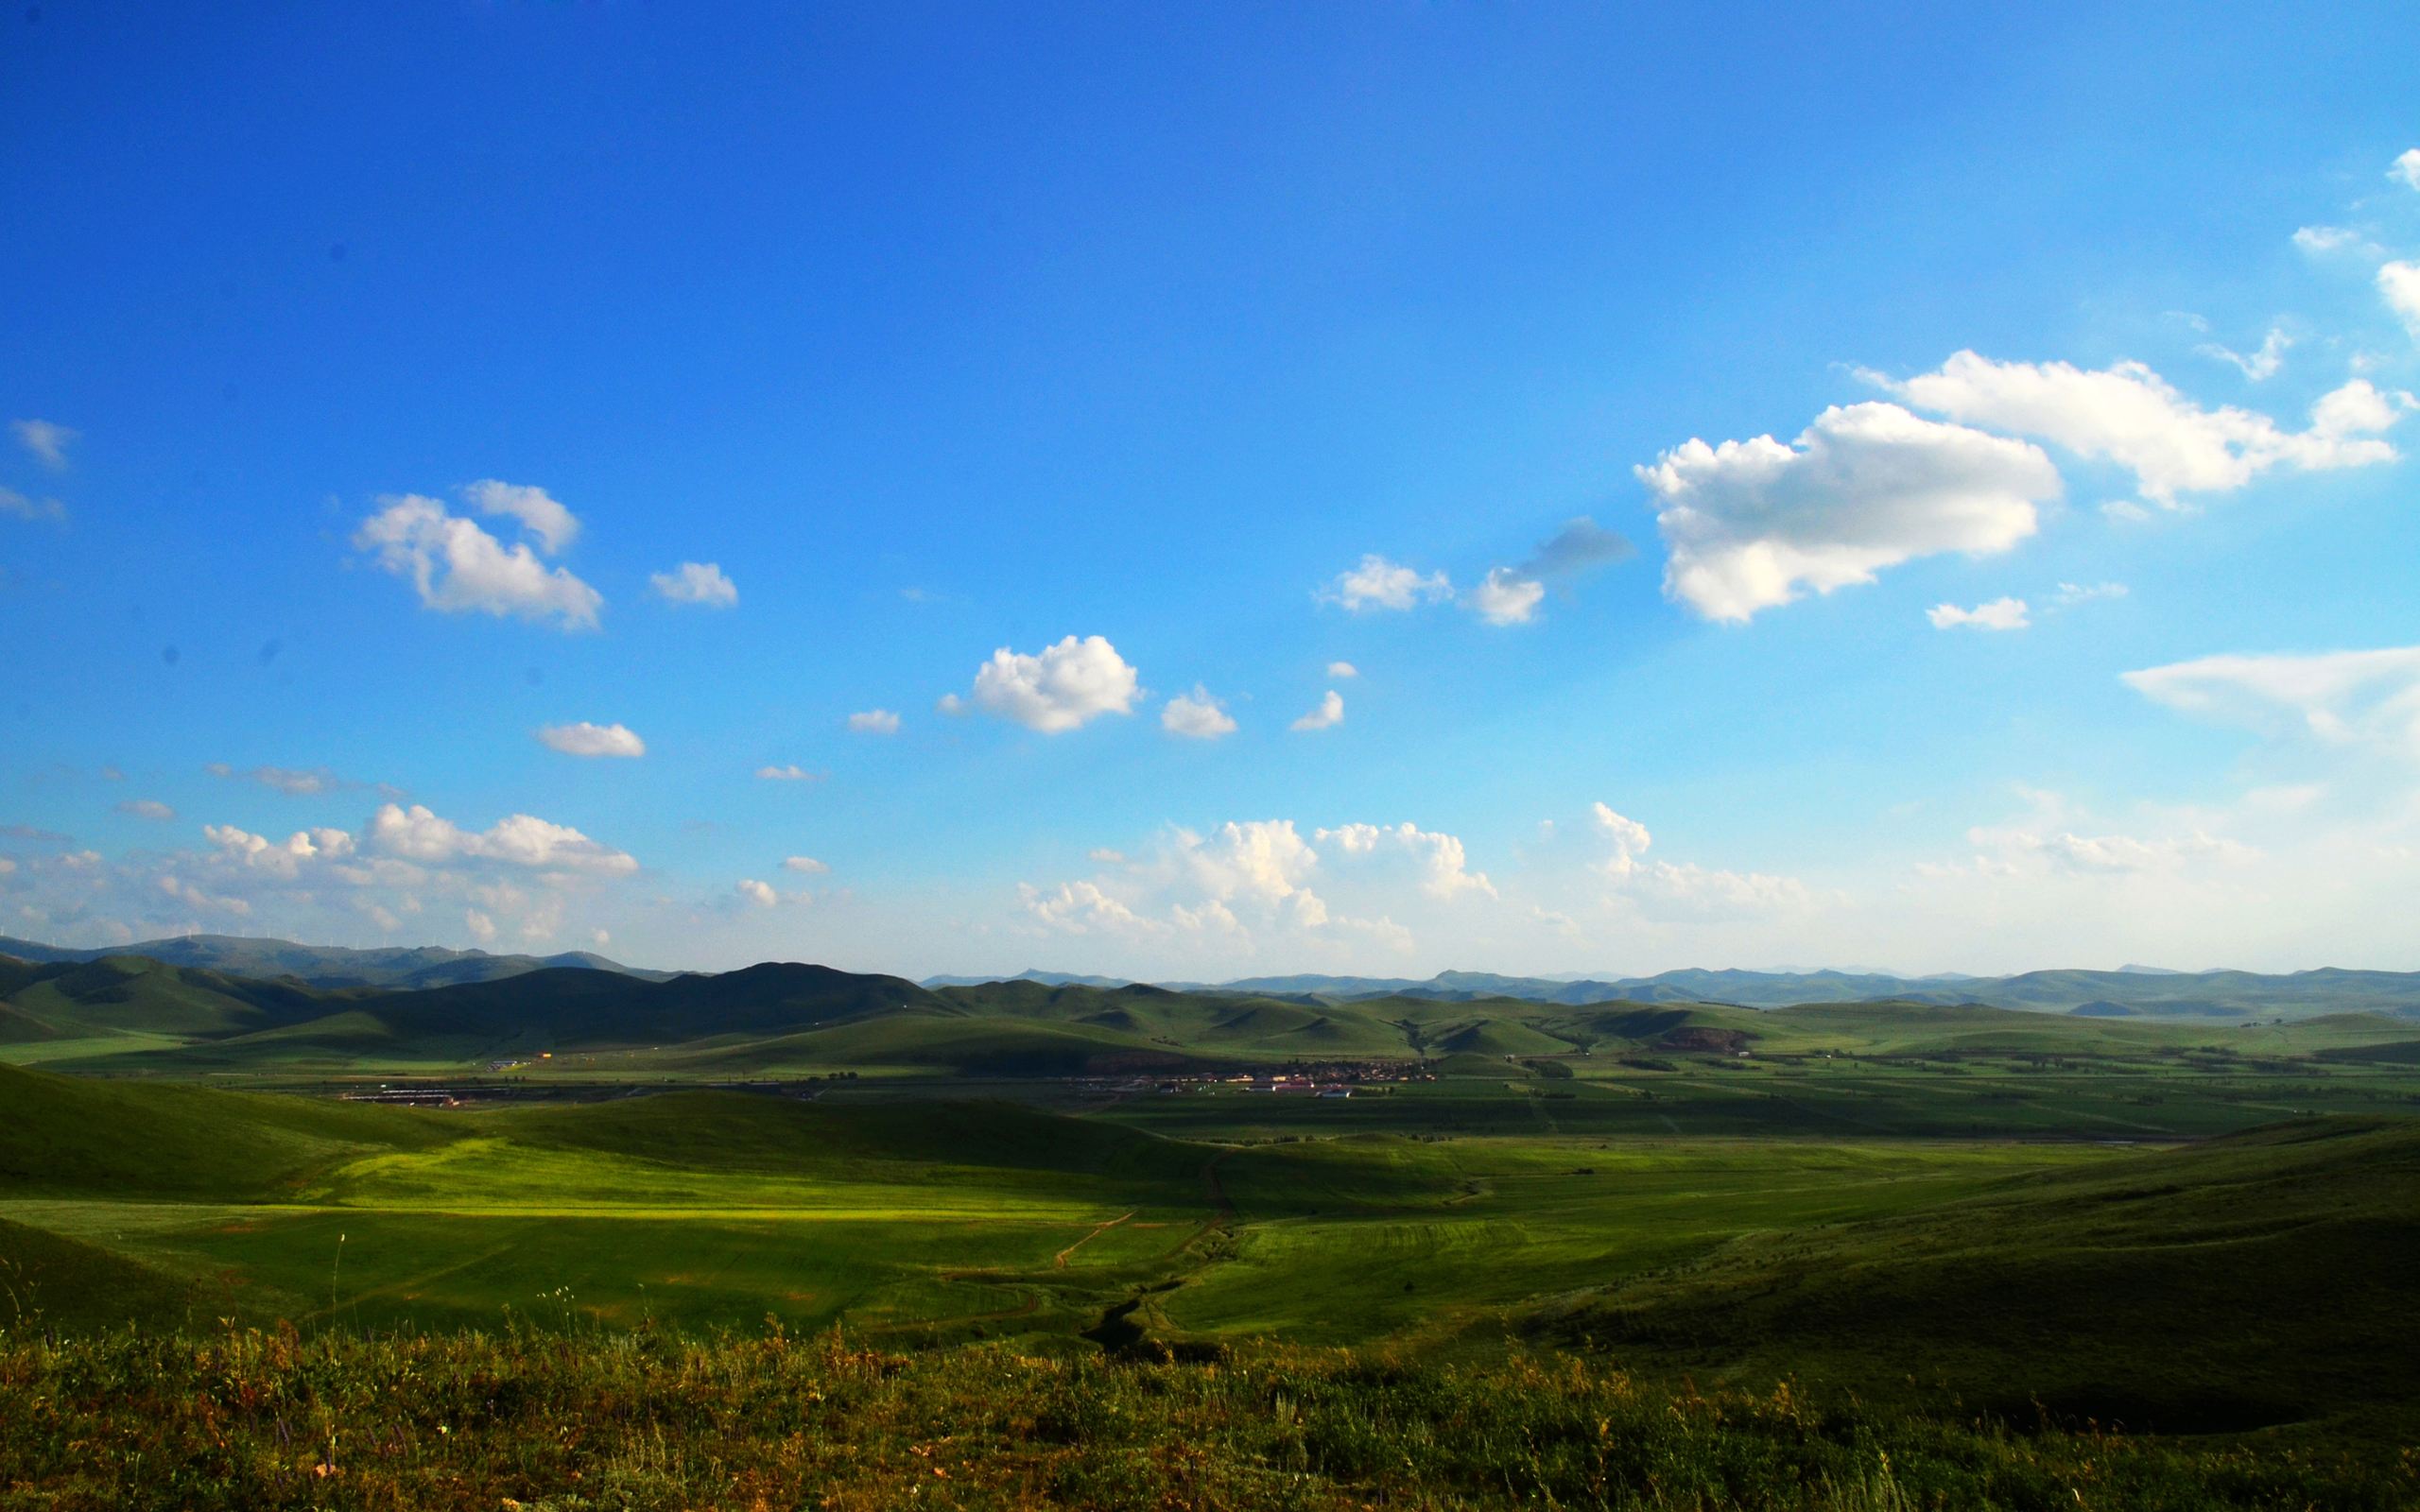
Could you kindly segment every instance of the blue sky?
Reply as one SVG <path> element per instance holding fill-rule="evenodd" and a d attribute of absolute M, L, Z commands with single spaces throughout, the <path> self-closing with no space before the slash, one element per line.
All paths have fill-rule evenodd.
<path fill-rule="evenodd" d="M 0 933 L 92 945 L 195 930 L 609 954 L 665 966 L 801 957 L 913 973 L 1044 966 L 1190 978 L 1278 970 L 1639 971 L 1690 964 L 2420 966 L 2420 512 L 2409 454 L 2420 441 L 2420 66 L 2396 7 L 2337 7 L 2327 26 L 2270 8 L 1834 8 L 1645 18 L 1586 7 L 830 11 L 510 6 L 306 8 L 228 18 L 51 2 L 12 14 L 0 58 Z"/>

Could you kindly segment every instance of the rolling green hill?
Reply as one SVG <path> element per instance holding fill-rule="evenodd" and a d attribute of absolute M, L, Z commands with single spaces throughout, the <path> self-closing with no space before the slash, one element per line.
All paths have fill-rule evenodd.
<path fill-rule="evenodd" d="M 92 962 L 111 955 L 139 955 L 172 965 L 254 978 L 290 977 L 327 989 L 364 987 L 407 989 L 503 978 L 547 967 L 592 969 L 660 980 L 674 973 L 630 968 L 589 952 L 571 952 L 542 957 L 429 947 L 355 949 L 305 945 L 287 940 L 194 934 L 108 948 L 67 948 L 0 936 L 0 954 L 42 964 Z"/>
<path fill-rule="evenodd" d="M 1763 1381 L 1781 1374 L 1876 1394 L 1945 1387 L 1977 1409 L 2025 1421 L 2037 1402 L 2063 1416 L 2164 1431 L 2207 1432 L 2350 1414 L 2420 1400 L 2420 1353 L 2380 1347 L 2379 1321 L 2420 1310 L 2420 1122 L 2341 1118 L 2264 1128 L 2177 1151 L 2014 1179 L 1988 1194 L 1891 1219 L 1743 1237 L 1703 1260 L 1561 1300 L 1530 1317 L 1531 1331 L 1717 1381 Z"/>

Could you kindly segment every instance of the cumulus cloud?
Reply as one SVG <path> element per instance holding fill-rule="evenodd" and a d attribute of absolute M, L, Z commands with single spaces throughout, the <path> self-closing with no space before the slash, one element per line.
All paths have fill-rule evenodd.
<path fill-rule="evenodd" d="M 2219 343 L 2204 343 L 2195 348 L 2196 353 L 2235 366 L 2248 381 L 2261 382 L 2273 377 L 2281 369 L 2285 352 L 2294 344 L 2294 338 L 2280 327 L 2273 327 L 2267 334 L 2258 349 L 2250 354 L 2238 352 Z"/>
<path fill-rule="evenodd" d="M 830 868 L 823 862 L 812 857 L 802 855 L 793 855 L 786 858 L 782 864 L 785 868 L 793 872 L 814 875 L 829 873 Z"/>
<path fill-rule="evenodd" d="M 633 856 L 594 841 L 577 830 L 523 814 L 510 815 L 484 832 L 467 831 L 422 807 L 387 803 L 372 816 L 367 837 L 369 846 L 384 853 L 428 864 L 484 859 L 525 868 L 615 875 L 633 873 L 639 865 Z"/>
<path fill-rule="evenodd" d="M 1017 892 L 1024 910 L 1034 921 L 1049 929 L 1079 935 L 1101 932 L 1148 934 L 1164 933 L 1170 927 L 1159 920 L 1144 919 L 1120 900 L 1109 894 L 1096 883 L 1076 880 L 1046 889 L 1020 883 Z"/>
<path fill-rule="evenodd" d="M 1935 371 L 1898 382 L 1872 372 L 1864 376 L 1916 406 L 1961 421 L 2047 440 L 2081 456 L 2113 462 L 2134 473 L 2141 496 L 2164 507 L 2178 507 L 2178 494 L 2235 491 L 2277 465 L 2318 472 L 2394 461 L 2394 447 L 2377 437 L 2412 405 L 2410 395 L 2384 395 L 2365 380 L 2356 379 L 2317 401 L 2308 429 L 2288 432 L 2268 416 L 2235 406 L 2202 409 L 2143 363 L 2122 362 L 2102 370 L 2084 370 L 2065 363 L 1997 362 L 1962 350 Z"/>
<path fill-rule="evenodd" d="M 762 765 L 753 774 L 757 780 L 779 782 L 814 782 L 825 780 L 826 774 L 810 771 L 795 764 Z"/>
<path fill-rule="evenodd" d="M 2382 298 L 2416 338 L 2420 338 L 2420 262 L 2394 261 L 2384 264 L 2377 271 L 2377 283 Z"/>
<path fill-rule="evenodd" d="M 1359 677 L 1358 669 L 1354 663 L 1344 661 L 1333 661 L 1326 665 L 1326 676 L 1332 679 L 1349 679 Z"/>
<path fill-rule="evenodd" d="M 125 799 L 114 806 L 116 812 L 154 821 L 164 821 L 176 818 L 176 811 L 169 805 L 157 799 Z"/>
<path fill-rule="evenodd" d="M 1331 689 L 1326 691 L 1319 704 L 1292 722 L 1289 728 L 1297 731 L 1306 731 L 1329 729 L 1342 722 L 1344 715 L 1343 701 L 1340 693 Z"/>
<path fill-rule="evenodd" d="M 2398 155 L 2390 167 L 2389 176 L 2394 180 L 2414 190 L 2420 190 L 2420 146 L 2407 150 Z"/>
<path fill-rule="evenodd" d="M 2308 253 L 2324 254 L 2362 248 L 2366 244 L 2361 236 L 2350 229 L 2337 226 L 2307 226 L 2296 230 L 2291 239 L 2296 248 Z"/>
<path fill-rule="evenodd" d="M 473 937 L 484 944 L 491 942 L 496 937 L 497 928 L 490 915 L 476 908 L 465 909 L 464 919 L 466 928 Z"/>
<path fill-rule="evenodd" d="M 471 519 L 451 515 L 441 502 L 419 494 L 383 497 L 381 510 L 363 521 L 353 540 L 356 549 L 371 553 L 381 569 L 410 580 L 424 607 L 441 612 L 481 612 L 496 616 L 556 621 L 562 629 L 596 628 L 603 595 L 563 568 L 545 566 L 526 541 L 506 546 Z"/>
<path fill-rule="evenodd" d="M 1393 850 L 1412 857 L 1419 867 L 1422 889 L 1433 897 L 1449 900 L 1468 892 L 1495 899 L 1497 891 L 1485 873 L 1468 870 L 1464 847 L 1460 838 L 1450 833 L 1424 831 L 1408 821 L 1392 826 L 1357 823 L 1314 832 L 1314 839 L 1322 844 L 1333 843 L 1345 856 L 1365 857 Z"/>
<path fill-rule="evenodd" d="M 2004 597 L 1966 609 L 1948 603 L 1940 604 L 1927 610 L 1927 619 L 1937 628 L 1965 627 L 1993 631 L 2009 631 L 2026 628 L 2030 626 L 2029 608 L 2025 600 L 2014 597 Z"/>
<path fill-rule="evenodd" d="M 1478 586 L 1465 595 L 1473 610 L 1489 624 L 1501 626 L 1530 622 L 1545 593 L 1545 583 L 1535 578 L 1519 576 L 1513 569 L 1499 567 L 1491 570 Z"/>
<path fill-rule="evenodd" d="M 1354 613 L 1371 610 L 1407 610 L 1423 602 L 1435 602 L 1452 597 L 1451 584 L 1443 571 L 1426 576 L 1377 554 L 1367 554 L 1357 566 L 1340 574 L 1317 595 L 1322 602 L 1334 603 Z"/>
<path fill-rule="evenodd" d="M 2124 683 L 2163 706 L 2191 714 L 2278 734 L 2306 733 L 2330 745 L 2370 744 L 2411 758 L 2420 758 L 2420 645 L 2310 654 L 2216 655 L 2122 674 Z"/>
<path fill-rule="evenodd" d="M 734 607 L 739 598 L 735 586 L 716 563 L 683 562 L 670 572 L 650 574 L 650 590 L 660 598 L 669 603 L 720 609 Z"/>
<path fill-rule="evenodd" d="M 848 730 L 856 732 L 888 735 L 897 733 L 901 727 L 901 718 L 897 713 L 883 708 L 850 713 L 846 722 Z"/>
<path fill-rule="evenodd" d="M 1816 898 L 1801 881 L 1790 877 L 1706 868 L 1695 863 L 1651 859 L 1653 837 L 1645 825 L 1597 800 L 1590 807 L 1593 827 L 1609 849 L 1595 868 L 1611 885 L 1613 900 L 1652 919 L 1703 921 L 1757 917 L 1812 907 Z"/>
<path fill-rule="evenodd" d="M 11 429 L 20 445 L 43 466 L 53 471 L 64 470 L 68 466 L 67 448 L 80 434 L 75 430 L 52 421 L 37 419 L 24 419 L 11 421 Z"/>
<path fill-rule="evenodd" d="M 294 769 L 269 765 L 259 765 L 239 772 L 226 763 L 211 763 L 203 768 L 209 775 L 224 780 L 251 782 L 288 796 L 315 796 L 334 791 L 342 784 L 337 777 L 326 768 Z"/>
<path fill-rule="evenodd" d="M 1485 621 L 1498 626 L 1530 622 L 1549 584 L 1568 581 L 1603 565 L 1628 558 L 1635 552 L 1632 542 L 1618 533 L 1602 528 L 1587 516 L 1572 519 L 1519 566 L 1492 568 L 1479 585 L 1463 595 L 1465 603 Z"/>
<path fill-rule="evenodd" d="M 13 490 L 0 487 L 0 514 L 26 520 L 62 521 L 66 516 L 65 506 L 56 498 L 33 499 Z"/>
<path fill-rule="evenodd" d="M 613 887 L 637 868 L 635 861 L 568 828 L 516 815 L 482 831 L 468 831 L 424 809 L 389 804 L 356 832 L 330 826 L 297 830 L 281 841 L 231 824 L 202 824 L 199 848 L 135 851 L 112 863 L 90 851 L 41 857 L 12 887 L 50 932 L 63 930 L 106 941 L 130 939 L 127 919 L 149 936 L 190 932 L 216 919 L 246 918 L 252 931 L 309 938 L 344 937 L 367 925 L 390 935 L 424 914 L 431 901 L 478 914 L 493 929 L 510 928 L 523 941 L 545 939 L 562 924 L 568 901 Z"/>
<path fill-rule="evenodd" d="M 769 908 L 775 906 L 780 900 L 777 892 L 771 885 L 760 881 L 750 879 L 737 882 L 736 889 L 743 898 L 758 906 Z"/>
<path fill-rule="evenodd" d="M 1035 655 L 1019 654 L 1001 646 L 977 673 L 971 696 L 975 706 L 1043 733 L 1064 733 L 1103 713 L 1128 713 L 1140 691 L 1137 671 L 1121 658 L 1108 640 L 1098 635 L 1079 639 L 1071 634 Z"/>
<path fill-rule="evenodd" d="M 546 726 L 538 730 L 538 738 L 550 748 L 564 754 L 584 758 L 637 758 L 645 755 L 646 744 L 636 733 L 621 724 L 602 725 L 582 721 L 575 723 Z"/>
<path fill-rule="evenodd" d="M 2010 823 L 1970 828 L 1966 836 L 1974 854 L 1960 861 L 1918 863 L 1918 876 L 1940 880 L 1960 876 L 2004 877 L 2053 874 L 2111 877 L 2159 873 L 2173 879 L 2205 871 L 2212 867 L 2239 865 L 2258 858 L 2258 850 L 2189 822 L 2172 833 L 2145 835 L 2111 833 L 2077 833 L 2082 818 L 2058 793 L 2021 787 L 2030 813 Z"/>
<path fill-rule="evenodd" d="M 1223 703 L 1209 693 L 1204 686 L 1198 683 L 1191 694 L 1170 698 L 1163 708 L 1162 724 L 1166 731 L 1188 738 L 1211 740 L 1235 732 L 1237 723 L 1227 713 Z"/>
<path fill-rule="evenodd" d="M 2037 530 L 2037 505 L 2060 496 L 2061 480 L 2047 455 L 2031 444 L 1920 418 L 1894 404 L 1867 403 L 1826 410 L 1789 445 L 1768 436 L 1713 446 L 1696 438 L 1634 470 L 1656 500 L 1658 527 L 1669 550 L 1665 590 L 1710 619 L 1739 621 L 1796 598 L 1806 587 L 1820 593 L 1874 580 L 1875 572 L 1923 556 L 1954 551 L 1979 556 L 2006 550 Z"/>
<path fill-rule="evenodd" d="M 557 555 L 571 544 L 579 533 L 579 523 L 570 510 L 541 488 L 487 479 L 471 484 L 461 490 L 464 500 L 484 514 L 513 518 L 538 543 L 539 549 L 547 556 Z"/>

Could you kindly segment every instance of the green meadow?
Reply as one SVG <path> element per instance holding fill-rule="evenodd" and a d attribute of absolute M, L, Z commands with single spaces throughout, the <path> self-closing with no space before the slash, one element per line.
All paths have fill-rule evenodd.
<path fill-rule="evenodd" d="M 154 1414 L 188 1425 L 166 1504 L 737 1506 L 723 1463 L 831 1504 L 888 1505 L 937 1443 L 991 1439 L 939 1504 L 1465 1505 L 2404 1505 L 2420 1373 L 2395 1341 L 2420 1300 L 2420 1058 L 2410 1021 L 2364 1012 L 2274 1022 L 2149 1022 L 1899 1003 L 1781 1007 L 1225 999 L 1132 988 L 942 988 L 793 969 L 638 984 L 590 971 L 409 992 L 309 990 L 125 962 L 23 971 L 0 1102 L 0 1402 L 53 1428 L 0 1431 L 0 1507 L 141 1504 L 139 1428 L 98 1383 L 188 1358 L 236 1361 L 249 1386 L 183 1386 Z M 536 1410 L 424 1411 L 417 1437 L 348 1453 L 382 1372 L 418 1369 L 490 1378 L 611 1423 L 579 1445 L 546 1444 Z M 799 1450 L 785 1390 L 885 1400 Z M 1524 1436 L 1469 1439 L 1463 1414 L 1516 1381 Z M 68 1444 L 122 1440 L 118 1470 L 78 1481 Z M 1352 1097 L 1270 1092 L 1238 1080 L 1292 1068 Z M 739 1451 L 697 1426 L 702 1414 L 775 1438 Z M 820 1340 L 793 1381 L 765 1349 Z M 1244 1457 L 1214 1475 L 1173 1435 Z M 1606 1424 L 1583 1456 L 1572 1422 Z"/>

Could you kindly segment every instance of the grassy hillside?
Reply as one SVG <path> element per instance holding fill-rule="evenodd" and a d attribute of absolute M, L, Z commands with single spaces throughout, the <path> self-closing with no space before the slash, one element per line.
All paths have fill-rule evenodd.
<path fill-rule="evenodd" d="M 424 1148 L 454 1137 L 453 1129 L 403 1109 L 322 1100 L 223 1091 L 199 1087 L 107 1082 L 0 1065 L 0 1194 L 11 1198 L 34 1194 L 181 1195 L 233 1200 L 268 1197 L 298 1189 L 310 1174 L 337 1161 L 374 1152 Z"/>
<path fill-rule="evenodd" d="M 0 1335 L 0 1486 L 26 1507 L 173 1506 L 185 1510 L 415 1507 L 439 1512 L 632 1512 L 812 1506 L 856 1512 L 899 1508 L 1421 1508 L 1597 1507 L 1819 1512 L 1900 1512 L 1912 1507 L 2394 1510 L 2420 1495 L 2411 1461 L 2388 1448 L 2309 1451 L 2261 1443 L 2174 1443 L 2098 1433 L 2007 1432 L 1942 1402 L 1933 1416 L 1882 1412 L 1782 1389 L 1739 1393 L 1655 1388 L 1582 1360 L 1521 1359 L 1451 1369 L 1348 1351 L 1256 1350 L 1219 1364 L 1111 1364 L 994 1348 L 903 1354 L 852 1340 L 756 1333 L 700 1342 L 647 1337 L 551 1342 L 488 1334 L 317 1341 L 240 1332 L 154 1340 L 130 1335 L 60 1345 Z"/>
<path fill-rule="evenodd" d="M 171 965 L 253 978 L 290 978 L 322 988 L 373 988 L 409 989 L 508 977 L 548 967 L 595 969 L 660 980 L 673 973 L 630 968 L 589 952 L 569 952 L 543 957 L 429 947 L 354 949 L 307 945 L 281 939 L 194 934 L 99 949 L 63 948 L 0 936 L 0 954 L 38 963 L 86 963 L 115 955 L 138 955 Z"/>
<path fill-rule="evenodd" d="M 2420 1123 L 2343 1119 L 2266 1128 L 2193 1148 L 2019 1177 L 1992 1192 L 1897 1217 L 1821 1228 L 1746 1235 L 1703 1259 L 1552 1304 L 1530 1321 L 1536 1332 L 1708 1380 L 1763 1380 L 1779 1373 L 1887 1396 L 1910 1383 L 2018 1418 L 2036 1401 L 2061 1414 L 2169 1431 L 2208 1431 L 2402 1409 L 2420 1400 L 2420 1355 L 2379 1346 L 2382 1321 L 2420 1312 Z"/>

